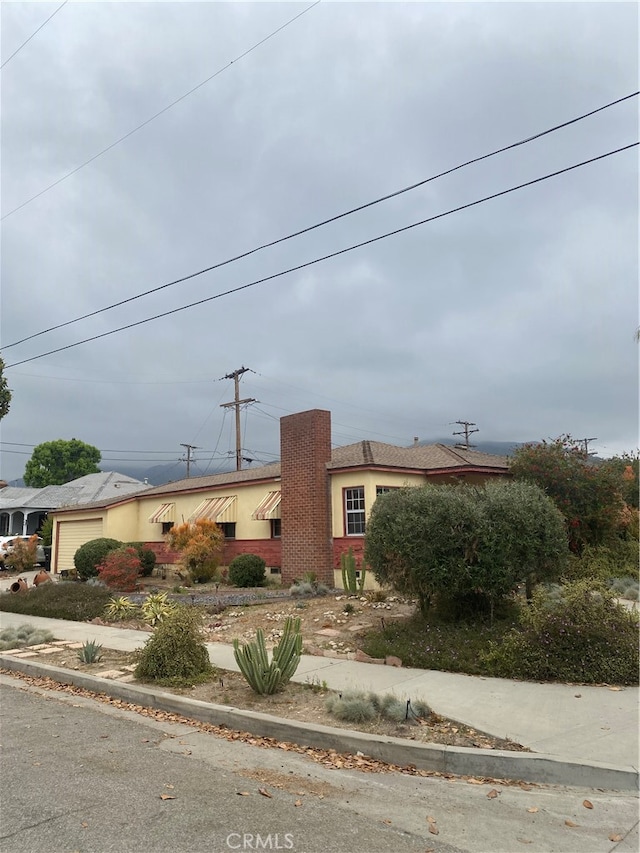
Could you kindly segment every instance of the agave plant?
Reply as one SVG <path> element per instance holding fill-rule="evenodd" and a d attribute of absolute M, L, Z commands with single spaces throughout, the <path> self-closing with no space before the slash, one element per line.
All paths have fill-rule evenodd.
<path fill-rule="evenodd" d="M 140 608 L 125 595 L 120 597 L 111 599 L 105 608 L 105 615 L 106 619 L 111 620 L 118 621 L 131 618 L 140 612 Z"/>
<path fill-rule="evenodd" d="M 148 595 L 141 607 L 142 613 L 145 621 L 153 627 L 165 618 L 169 614 L 174 611 L 176 606 L 174 602 L 167 598 L 167 593 L 158 593 Z"/>
<path fill-rule="evenodd" d="M 86 641 L 78 651 L 78 659 L 83 663 L 90 664 L 95 663 L 100 661 L 102 657 L 102 645 L 93 640 L 94 641 Z"/>

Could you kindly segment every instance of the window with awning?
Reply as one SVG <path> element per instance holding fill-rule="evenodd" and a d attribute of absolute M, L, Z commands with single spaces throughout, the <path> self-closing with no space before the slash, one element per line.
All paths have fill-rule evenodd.
<path fill-rule="evenodd" d="M 151 523 L 175 523 L 175 503 L 170 502 L 161 504 L 147 520 Z"/>
<path fill-rule="evenodd" d="M 280 490 L 267 493 L 252 515 L 253 520 L 272 520 L 281 518 L 281 493 Z"/>
<path fill-rule="evenodd" d="M 236 522 L 236 495 L 231 496 L 223 496 L 205 500 L 197 506 L 193 513 L 188 518 L 188 523 L 194 523 L 198 520 L 203 519 L 207 519 L 219 523 L 223 523 Z"/>

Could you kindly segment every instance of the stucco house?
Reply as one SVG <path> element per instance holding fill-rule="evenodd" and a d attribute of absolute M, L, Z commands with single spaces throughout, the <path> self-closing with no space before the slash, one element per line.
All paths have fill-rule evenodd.
<path fill-rule="evenodd" d="M 458 481 L 480 483 L 489 478 L 509 475 L 506 458 L 439 445 L 401 447 L 367 440 L 331 450 L 331 413 L 323 410 L 312 410 L 281 418 L 281 461 L 240 471 L 185 479 L 135 493 L 102 499 L 80 506 L 61 508 L 52 513 L 54 520 L 52 569 L 56 572 L 72 568 L 75 550 L 85 542 L 103 535 L 124 541 L 143 541 L 156 551 L 160 563 L 173 563 L 177 557 L 166 549 L 164 537 L 172 525 L 206 517 L 217 522 L 225 532 L 224 565 L 239 553 L 256 553 L 263 557 L 273 574 L 281 574 L 284 585 L 310 571 L 320 580 L 333 585 L 341 554 L 351 547 L 359 558 L 362 554 L 367 517 L 377 496 L 386 490 L 429 482 L 450 483 Z"/>
<path fill-rule="evenodd" d="M 25 487 L 8 486 L 4 481 L 0 482 L 0 536 L 21 535 L 31 535 L 39 530 L 43 520 L 51 510 L 64 506 L 83 504 L 103 499 L 115 498 L 151 487 L 139 480 L 116 472 L 100 472 L 81 477 L 62 485 L 52 485 L 37 489 Z"/>

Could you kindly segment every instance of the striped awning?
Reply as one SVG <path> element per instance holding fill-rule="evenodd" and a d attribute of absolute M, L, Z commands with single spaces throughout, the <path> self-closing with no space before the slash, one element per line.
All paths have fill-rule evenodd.
<path fill-rule="evenodd" d="M 280 506 L 281 502 L 281 493 L 279 490 L 267 493 L 252 515 L 253 520 L 260 520 L 281 519 L 281 514 Z"/>
<path fill-rule="evenodd" d="M 148 521 L 152 523 L 168 522 L 175 523 L 175 503 L 170 502 L 161 504 L 149 518 Z"/>
<path fill-rule="evenodd" d="M 206 519 L 218 522 L 236 522 L 236 495 L 231 496 L 223 496 L 203 501 L 188 518 L 188 523 L 193 523 L 200 519 Z"/>

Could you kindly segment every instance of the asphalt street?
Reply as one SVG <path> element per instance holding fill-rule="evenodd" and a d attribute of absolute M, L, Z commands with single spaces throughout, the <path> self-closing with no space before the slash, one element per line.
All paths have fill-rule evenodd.
<path fill-rule="evenodd" d="M 638 801 L 633 795 L 553 786 L 521 787 L 409 776 L 398 773 L 366 773 L 328 768 L 303 756 L 224 739 L 181 724 L 155 720 L 130 711 L 60 691 L 45 691 L 5 675 L 0 677 L 0 711 L 2 754 L 0 849 L 3 853 L 156 853 L 227 853 L 231 850 L 291 850 L 295 853 L 380 853 L 410 851 L 441 853 L 510 853 L 519 849 L 536 853 L 589 853 L 638 851 Z"/>

